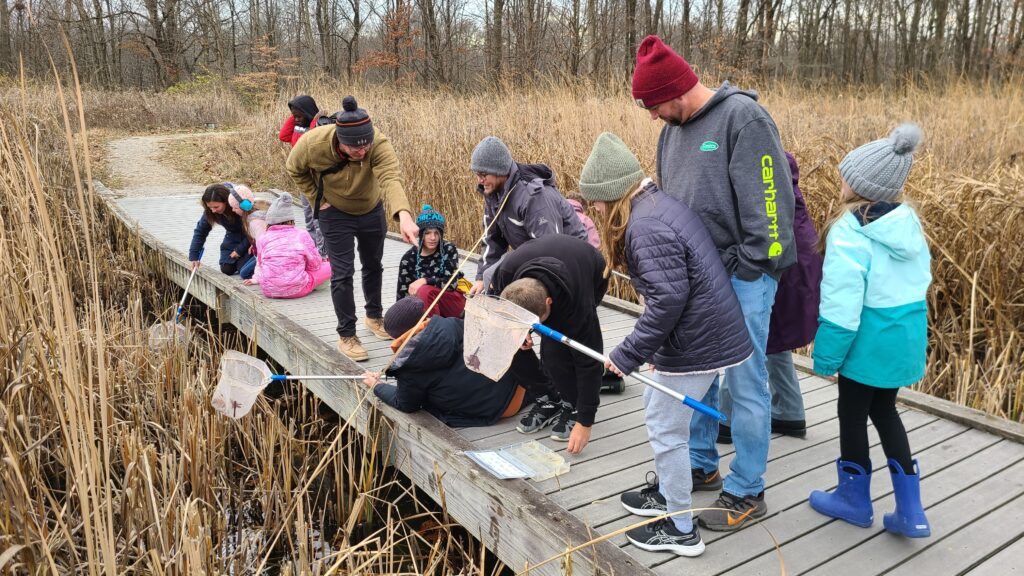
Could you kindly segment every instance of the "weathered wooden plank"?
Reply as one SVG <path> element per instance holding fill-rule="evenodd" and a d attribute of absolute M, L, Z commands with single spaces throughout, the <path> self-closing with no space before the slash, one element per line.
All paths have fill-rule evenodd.
<path fill-rule="evenodd" d="M 769 496 L 769 508 L 774 508 L 774 491 L 778 485 L 797 479 L 811 471 L 832 465 L 838 453 L 838 421 L 832 418 L 822 425 L 830 429 L 824 440 L 810 446 L 795 439 L 784 437 L 772 442 L 769 452 L 769 462 L 764 476 Z M 587 488 L 598 489 L 590 500 L 581 504 L 575 501 L 566 507 L 577 512 L 576 508 L 592 508 L 586 511 L 579 510 L 580 515 L 587 517 L 593 526 L 606 530 L 604 525 L 628 515 L 618 504 L 618 496 L 622 491 L 635 489 L 642 485 L 644 478 L 635 472 L 626 471 L 612 476 L 622 476 L 606 482 L 613 487 L 610 491 L 598 482 Z M 908 428 L 925 426 L 935 421 L 935 417 L 917 412 L 909 412 L 904 417 Z M 727 474 L 734 454 L 734 446 L 718 446 L 721 459 L 719 469 Z M 600 502 L 605 500 L 614 502 L 615 506 L 602 505 L 591 507 L 589 502 Z M 873 429 L 869 429 L 869 437 L 877 444 L 877 438 Z M 558 495 L 552 494 L 552 498 L 559 501 Z M 653 461 L 649 469 L 653 469 Z"/>
<path fill-rule="evenodd" d="M 750 573 L 771 573 L 773 565 L 777 571 L 777 558 L 772 552 L 771 540 L 766 530 L 770 530 L 773 537 L 777 538 L 788 529 L 795 528 L 799 529 L 826 523 L 830 520 L 815 513 L 805 504 L 799 504 L 805 501 L 810 491 L 804 481 L 805 474 L 801 474 L 788 481 L 769 484 L 766 493 L 769 511 L 767 516 L 751 527 L 737 532 L 722 532 L 702 531 L 703 541 L 717 551 L 724 550 L 728 552 L 739 551 L 742 558 L 750 557 L 752 550 L 767 547 L 768 553 L 763 554 L 763 563 L 759 569 L 768 571 Z M 635 549 L 630 554 L 659 573 L 671 574 L 687 565 L 676 558 Z M 917 435 L 929 434 L 930 441 L 937 442 L 964 429 L 946 421 L 934 420 L 928 425 L 915 431 Z M 834 464 L 830 463 L 813 468 L 806 477 L 825 471 L 831 473 L 832 485 L 836 482 Z M 709 573 L 719 573 L 725 569 L 716 563 L 721 557 L 717 554 L 705 559 Z M 627 518 L 624 522 L 610 524 L 601 528 L 602 533 L 636 520 Z M 629 548 L 623 536 L 611 540 Z M 795 495 L 790 487 L 795 484 L 800 487 Z M 796 514 L 801 519 L 794 524 L 791 518 Z M 877 454 L 881 452 L 880 445 L 873 448 Z"/>
<path fill-rule="evenodd" d="M 968 576 L 985 576 L 1019 574 L 1023 571 L 1021 560 L 1024 556 L 1024 539 L 1018 536 L 1017 540 L 994 555 L 964 574 Z M 1012 504 L 1020 509 L 1020 502 Z"/>
<path fill-rule="evenodd" d="M 622 401 L 603 405 L 599 407 L 596 420 L 592 430 L 592 440 L 612 434 L 626 427 L 634 427 L 643 425 L 643 419 L 641 411 L 641 405 L 635 402 Z M 519 419 L 514 417 L 500 423 L 503 433 L 482 437 L 475 441 L 474 445 L 483 448 L 491 448 L 512 444 L 530 439 L 536 439 L 547 438 L 550 434 L 550 428 L 531 434 L 522 434 L 515 430 L 515 426 Z M 564 449 L 565 443 L 556 444 L 560 449 Z M 487 430 L 494 430 L 497 426 L 490 426 Z"/>
<path fill-rule="evenodd" d="M 812 533 L 831 520 L 813 511 L 806 503 L 810 491 L 816 489 L 832 489 L 836 483 L 836 471 L 834 463 L 829 463 L 770 486 L 767 492 L 770 509 L 774 514 L 760 523 L 761 528 L 728 534 L 712 533 L 705 536 L 713 545 L 714 555 L 708 557 L 707 567 L 710 573 L 719 573 L 742 566 L 753 557 L 765 555 L 764 566 L 773 566 L 774 546 L 763 530 L 770 530 L 773 536 L 783 544 L 803 534 Z M 946 421 L 936 420 L 916 433 L 915 437 L 929 439 L 930 445 L 919 444 L 917 456 L 938 471 L 971 457 L 996 443 L 998 439 L 990 435 L 970 430 L 957 434 L 959 428 Z M 884 454 L 879 443 L 874 438 L 871 455 L 873 462 L 884 462 Z M 888 478 L 873 483 L 873 493 L 878 498 L 886 491 Z M 672 574 L 674 561 L 655 570 L 664 574 Z M 876 506 L 876 522 L 881 522 L 880 511 Z M 933 433 L 941 433 L 939 438 L 932 437 Z"/>
<path fill-rule="evenodd" d="M 1016 454 L 1006 458 L 1005 463 L 1017 461 L 1014 466 L 1004 469 L 1002 463 L 997 463 L 983 475 L 966 473 L 954 475 L 922 475 L 922 498 L 932 529 L 932 537 L 925 539 L 908 539 L 887 534 L 878 525 L 879 537 L 870 539 L 817 567 L 816 571 L 823 574 L 848 575 L 857 574 L 850 565 L 854 558 L 872 558 L 873 569 L 883 571 L 928 550 L 935 549 L 941 554 L 951 554 L 950 543 L 969 544 L 976 548 L 994 551 L 999 548 L 995 543 L 981 539 L 981 535 L 969 530 L 961 530 L 957 539 L 957 529 L 974 522 L 989 523 L 993 520 L 989 515 L 1017 499 L 1024 491 L 1024 451 L 1017 446 Z M 894 495 L 890 494 L 876 502 L 876 510 L 891 511 L 895 508 Z M 1018 516 L 1024 514 L 1024 510 L 1018 509 Z"/>
<path fill-rule="evenodd" d="M 976 409 L 965 407 L 949 401 L 916 391 L 905 388 L 899 392 L 898 402 L 920 409 L 974 428 L 990 432 L 1019 443 L 1024 443 L 1024 423 L 1016 422 L 992 416 Z M 813 361 L 809 358 L 794 354 L 794 363 L 800 371 L 812 372 Z"/>
<path fill-rule="evenodd" d="M 605 418 L 610 418 L 623 413 L 640 409 L 642 405 L 629 403 L 642 394 L 642 384 L 627 381 L 626 390 L 621 394 L 601 394 L 601 404 L 598 409 L 598 422 Z M 483 440 L 500 435 L 506 435 L 505 439 L 510 439 L 509 443 L 514 443 L 516 437 L 508 434 L 514 431 L 519 419 L 507 419 L 489 427 L 467 428 L 459 431 L 468 440 L 472 441 L 477 445 L 482 446 L 486 445 L 491 446 L 500 445 L 501 439 L 495 443 L 484 444 Z"/>
<path fill-rule="evenodd" d="M 1020 531 L 1007 528 L 1021 526 L 1024 522 L 1024 498 L 1018 496 L 971 523 L 952 522 L 942 530 L 934 531 L 929 548 L 914 556 L 888 573 L 892 576 L 914 576 L 922 574 L 960 574 L 982 562 L 995 551 L 1003 550 L 1018 541 Z M 1024 557 L 1024 548 L 1021 548 L 1016 559 L 1016 569 L 1022 569 L 1021 562 Z M 986 574 L 1008 574 L 1012 571 L 989 570 Z M 928 511 L 929 520 L 934 527 L 936 518 Z"/>
<path fill-rule="evenodd" d="M 1008 447 L 1006 442 L 1000 442 L 971 457 L 931 474 L 926 472 L 922 477 L 922 501 L 930 515 L 934 530 L 941 531 L 943 526 L 958 526 L 991 509 L 991 504 L 998 504 L 1020 493 L 1023 486 L 1020 475 L 1024 468 L 1019 447 Z M 859 544 L 872 540 L 883 542 L 889 541 L 908 552 L 922 545 L 920 540 L 897 538 L 883 533 L 880 515 L 893 509 L 891 486 L 885 471 L 881 469 L 878 480 L 872 481 L 872 495 L 875 500 L 876 524 L 870 529 L 857 528 L 844 522 L 827 519 L 806 506 L 795 508 L 786 518 L 787 526 L 797 527 L 801 534 L 781 547 L 789 569 L 798 574 L 813 568 L 823 574 L 832 574 L 843 570 L 839 562 L 829 562 L 839 558 L 850 561 L 846 552 L 859 548 Z M 767 569 L 775 564 L 773 552 L 736 567 L 731 573 L 747 574 Z M 888 556 L 870 554 L 858 558 L 870 558 L 879 571 L 884 569 Z M 894 549 L 888 549 L 894 558 L 900 553 Z M 986 474 L 979 479 L 978 470 L 985 470 Z M 943 514 L 950 504 L 954 506 L 951 512 Z M 827 562 L 830 570 L 824 569 Z"/>

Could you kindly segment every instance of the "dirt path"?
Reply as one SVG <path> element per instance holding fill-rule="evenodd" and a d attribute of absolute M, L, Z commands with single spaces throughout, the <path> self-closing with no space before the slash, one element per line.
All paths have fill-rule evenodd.
<path fill-rule="evenodd" d="M 226 133 L 205 133 L 140 136 L 114 140 L 107 144 L 108 164 L 111 175 L 118 186 L 112 190 L 120 196 L 139 197 L 174 196 L 197 194 L 202 192 L 202 185 L 188 181 L 178 171 L 161 161 L 161 157 L 165 154 L 165 144 L 180 140 Z"/>

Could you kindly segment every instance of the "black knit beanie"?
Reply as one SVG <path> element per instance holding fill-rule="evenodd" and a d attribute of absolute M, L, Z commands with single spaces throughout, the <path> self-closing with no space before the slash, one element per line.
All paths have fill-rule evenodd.
<path fill-rule="evenodd" d="M 339 142 L 346 145 L 356 147 L 364 146 L 373 142 L 374 132 L 372 122 L 366 111 L 358 107 L 356 99 L 350 95 L 343 98 L 343 111 L 337 115 L 336 124 L 336 132 Z"/>

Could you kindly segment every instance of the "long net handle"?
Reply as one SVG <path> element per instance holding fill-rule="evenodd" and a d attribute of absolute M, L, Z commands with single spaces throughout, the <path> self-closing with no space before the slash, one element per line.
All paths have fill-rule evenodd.
<path fill-rule="evenodd" d="M 184 292 L 176 310 L 174 322 L 177 323 L 183 310 L 184 303 L 188 296 L 191 284 L 198 270 L 198 265 L 197 267 L 193 267 L 188 280 L 184 289 Z M 205 248 L 201 248 L 198 258 L 201 260 L 205 251 Z"/>
<path fill-rule="evenodd" d="M 671 389 L 645 376 L 635 373 L 627 374 L 648 386 L 649 386 L 678 400 L 692 409 L 722 421 L 726 421 L 726 417 L 720 412 L 692 398 Z M 532 328 L 544 336 L 568 346 L 602 363 L 609 361 L 608 357 L 540 323 L 533 323 Z"/>

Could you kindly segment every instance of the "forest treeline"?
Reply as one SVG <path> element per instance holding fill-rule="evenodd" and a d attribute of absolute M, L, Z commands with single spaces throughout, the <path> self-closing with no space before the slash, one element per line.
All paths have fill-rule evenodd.
<path fill-rule="evenodd" d="M 16 73 L 22 63 L 30 74 L 48 74 L 50 53 L 60 66 L 68 57 L 61 37 L 66 35 L 84 81 L 102 86 L 162 89 L 198 78 L 248 78 L 253 82 L 276 83 L 292 78 L 329 76 L 348 82 L 384 82 L 475 89 L 494 83 L 523 83 L 537 80 L 574 78 L 618 84 L 630 78 L 636 45 L 646 34 L 659 34 L 699 70 L 721 77 L 742 76 L 812 83 L 871 84 L 955 78 L 999 82 L 1018 81 L 1024 64 L 1024 0 L 538 0 L 4 0 L 0 20 L 0 73 Z"/>

